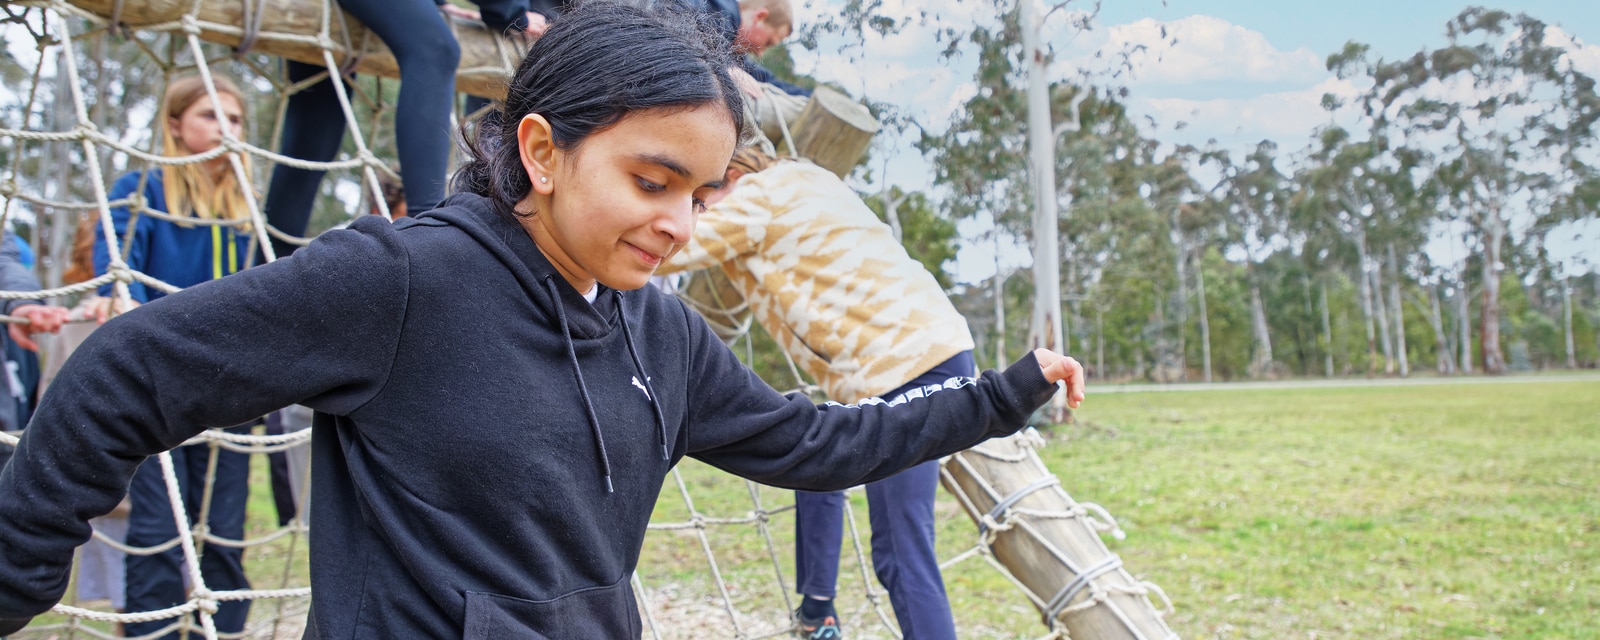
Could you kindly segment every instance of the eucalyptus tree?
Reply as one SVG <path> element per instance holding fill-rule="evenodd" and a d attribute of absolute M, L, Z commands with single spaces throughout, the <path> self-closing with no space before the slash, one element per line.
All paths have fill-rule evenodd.
<path fill-rule="evenodd" d="M 1373 189 L 1369 171 L 1378 150 L 1373 141 L 1353 141 L 1348 131 L 1340 127 L 1330 126 L 1318 132 L 1318 145 L 1309 156 L 1307 165 L 1296 176 L 1298 189 L 1295 196 L 1294 211 L 1303 218 L 1298 224 L 1305 229 L 1328 229 L 1348 242 L 1355 253 L 1355 262 L 1351 271 L 1351 280 L 1356 283 L 1366 337 L 1369 374 L 1374 373 L 1378 362 L 1378 347 L 1374 292 L 1369 274 L 1372 262 L 1368 237 L 1374 225 Z M 1386 335 L 1382 345 L 1386 370 L 1391 370 L 1394 363 Z"/>
<path fill-rule="evenodd" d="M 1550 39 L 1546 24 L 1527 15 L 1470 6 L 1447 23 L 1447 45 L 1394 62 L 1374 64 L 1372 93 L 1383 112 L 1403 121 L 1407 132 L 1440 142 L 1434 174 L 1452 217 L 1468 225 L 1481 258 L 1480 342 L 1485 372 L 1501 373 L 1506 365 L 1501 343 L 1500 290 L 1507 246 L 1518 240 L 1512 217 L 1525 210 L 1537 217 L 1559 210 L 1593 216 L 1593 206 L 1580 206 L 1592 180 L 1586 169 L 1571 172 L 1577 178 L 1550 185 L 1551 168 L 1574 169 L 1573 154 L 1593 141 L 1594 82 L 1573 67 L 1566 48 Z M 1535 187 L 1548 191 L 1551 197 L 1529 197 Z"/>
<path fill-rule="evenodd" d="M 1057 160 L 1056 141 L 1081 131 L 1080 112 L 1096 93 L 1067 82 L 1050 82 L 1046 72 L 1052 54 L 1033 41 L 1038 25 L 1023 28 L 1022 11 L 1032 11 L 1032 5 L 1025 3 L 1003 14 L 996 25 L 974 27 L 960 39 L 977 49 L 976 94 L 966 101 L 948 129 L 937 133 L 924 132 L 918 146 L 934 162 L 936 183 L 946 188 L 945 208 L 954 219 L 988 215 L 1007 235 L 1027 239 L 1033 250 L 1034 305 L 1028 333 L 1034 346 L 1066 349 L 1063 317 L 1061 264 L 1064 260 L 1059 236 L 1063 218 L 1069 216 L 1072 194 L 1061 181 L 1072 182 L 1073 163 L 1072 154 Z M 1085 29 L 1092 14 L 1074 14 L 1071 28 Z M 1066 7 L 1064 3 L 1053 6 L 1050 15 Z"/>
<path fill-rule="evenodd" d="M 1200 153 L 1193 146 L 1181 145 L 1159 161 L 1152 161 L 1143 168 L 1140 193 L 1157 215 L 1165 218 L 1174 286 L 1171 307 L 1177 314 L 1175 351 L 1180 380 L 1187 380 L 1187 330 L 1189 326 L 1191 263 L 1208 238 L 1206 232 L 1216 221 L 1206 214 L 1215 210 L 1197 205 L 1202 196 L 1200 187 L 1192 175 L 1190 165 Z M 1208 321 L 1201 315 L 1202 363 L 1203 381 L 1212 382 Z M 1200 310 L 1205 310 L 1204 289 L 1199 285 Z"/>
<path fill-rule="evenodd" d="M 1223 224 L 1227 234 L 1224 241 L 1228 248 L 1237 250 L 1244 256 L 1252 332 L 1251 375 L 1257 377 L 1273 375 L 1275 367 L 1270 330 L 1261 294 L 1260 264 L 1272 247 L 1283 239 L 1290 200 L 1289 181 L 1276 165 L 1277 144 L 1264 139 L 1240 162 L 1235 162 L 1227 151 L 1212 147 L 1202 154 L 1202 163 L 1212 165 L 1222 177 L 1212 190 L 1228 209 Z"/>

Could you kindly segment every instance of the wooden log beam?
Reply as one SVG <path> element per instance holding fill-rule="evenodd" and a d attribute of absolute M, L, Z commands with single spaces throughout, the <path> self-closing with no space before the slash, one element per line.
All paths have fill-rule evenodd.
<path fill-rule="evenodd" d="M 246 11 L 255 26 L 250 50 L 316 65 L 324 65 L 323 45 L 333 54 L 336 65 L 352 65 L 356 72 L 398 79 L 400 71 L 392 53 L 381 40 L 330 0 L 200 0 L 197 7 L 193 0 L 67 0 L 70 4 L 88 14 L 138 29 L 181 30 L 190 11 L 201 40 L 236 47 L 246 38 Z M 460 44 L 461 60 L 456 80 L 457 91 L 499 100 L 504 98 L 507 81 L 526 52 L 527 44 L 495 35 L 480 23 L 448 18 Z M 336 7 L 328 19 L 328 38 L 321 38 L 325 7 Z"/>
<path fill-rule="evenodd" d="M 941 470 L 942 481 L 972 519 L 984 527 L 984 518 L 1003 502 L 1009 505 L 991 518 L 1003 525 L 995 534 L 991 549 L 995 559 L 1025 587 L 1050 628 L 1067 630 L 1069 638 L 1092 640 L 1177 639 L 1145 593 L 1145 587 L 1121 566 L 1121 561 L 1105 547 L 1098 533 L 1020 435 L 994 440 L 946 459 Z M 1077 517 L 1061 517 L 1076 512 Z"/>
<path fill-rule="evenodd" d="M 825 86 L 819 86 L 791 125 L 797 153 L 843 178 L 862 160 L 874 134 L 879 130 L 879 124 L 866 107 L 845 95 Z"/>

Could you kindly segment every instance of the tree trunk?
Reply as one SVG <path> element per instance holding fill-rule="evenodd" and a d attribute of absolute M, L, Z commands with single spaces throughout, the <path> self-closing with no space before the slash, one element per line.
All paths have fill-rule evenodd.
<path fill-rule="evenodd" d="M 1436 365 L 1438 373 L 1446 376 L 1454 373 L 1453 360 L 1442 322 L 1441 306 L 1438 291 L 1438 285 L 1436 281 L 1428 287 L 1430 307 L 1429 319 L 1436 343 Z"/>
<path fill-rule="evenodd" d="M 1005 272 L 1000 271 L 1000 230 L 995 229 L 995 369 L 1005 372 L 1005 366 L 1011 364 L 1011 356 L 1005 354 Z"/>
<path fill-rule="evenodd" d="M 1032 346 L 1062 351 L 1063 329 L 1060 313 L 1060 291 L 1057 201 L 1055 172 L 1056 158 L 1049 100 L 1047 57 L 1040 48 L 1039 27 L 1033 3 L 1022 3 L 1020 15 L 1023 50 L 1028 62 L 1027 99 L 1027 134 L 1034 209 L 1032 219 L 1035 298 L 1030 330 L 1036 341 Z"/>
<path fill-rule="evenodd" d="M 77 219 L 72 209 L 56 208 L 50 211 L 51 229 L 49 252 L 50 259 L 45 280 L 45 288 L 57 288 L 63 285 L 63 275 L 71 260 L 69 248 L 73 245 Z M 71 155 L 70 144 L 63 142 L 49 143 L 47 168 L 48 174 L 41 172 L 41 177 L 49 187 L 52 199 L 58 201 L 69 201 L 74 199 L 69 195 L 69 185 L 74 184 L 72 177 L 74 167 L 70 159 Z M 51 116 L 51 130 L 64 131 L 72 129 L 75 125 L 70 98 L 70 79 L 68 73 L 57 73 Z M 64 52 L 58 52 L 56 69 L 63 69 L 66 63 Z M 50 301 L 56 305 L 62 303 L 59 299 Z"/>
<path fill-rule="evenodd" d="M 105 132 L 109 130 L 108 103 L 112 102 L 108 97 L 110 79 L 106 67 L 106 43 L 109 33 L 103 29 L 97 31 L 94 36 L 93 53 L 95 69 L 94 96 L 94 103 L 90 108 L 90 120 L 100 132 Z M 99 163 L 102 176 L 113 176 L 111 164 L 110 149 L 102 145 L 95 145 L 96 155 L 95 162 Z M 118 116 L 122 117 L 122 112 L 118 109 Z"/>
<path fill-rule="evenodd" d="M 1063 324 L 1061 316 L 1061 284 L 1059 271 L 1060 253 L 1058 245 L 1059 222 L 1057 214 L 1055 131 L 1051 118 L 1048 67 L 1049 55 L 1040 47 L 1040 26 L 1033 2 L 1025 2 L 1021 4 L 1020 27 L 1024 55 L 1028 60 L 1027 85 L 1027 133 L 1034 209 L 1032 218 L 1035 298 L 1030 331 L 1037 341 L 1032 345 L 1065 353 Z M 1064 391 L 1058 391 L 1051 403 L 1052 419 L 1065 420 L 1067 413 Z M 1080 90 L 1078 101 L 1087 96 L 1086 90 Z"/>
<path fill-rule="evenodd" d="M 1472 351 L 1470 309 L 1468 290 L 1465 279 L 1465 269 L 1463 265 L 1461 281 L 1458 285 L 1457 297 L 1457 317 L 1459 341 L 1459 370 L 1464 374 L 1471 374 L 1474 370 L 1473 364 L 1474 360 Z"/>
<path fill-rule="evenodd" d="M 1273 375 L 1273 355 L 1269 329 L 1260 292 L 1252 261 L 1247 258 L 1247 277 L 1250 293 L 1251 314 L 1255 346 L 1252 368 L 1257 377 Z"/>
<path fill-rule="evenodd" d="M 1398 359 L 1400 377 L 1409 377 L 1409 357 L 1406 342 L 1404 318 L 1404 309 L 1402 303 L 1397 259 L 1393 244 L 1389 242 L 1387 249 L 1390 272 L 1390 303 L 1394 316 L 1395 340 L 1395 348 Z"/>
<path fill-rule="evenodd" d="M 1357 238 L 1356 245 L 1358 252 L 1357 284 L 1367 341 L 1367 347 L 1368 373 L 1369 377 L 1376 374 L 1377 362 L 1376 342 L 1370 282 L 1367 273 L 1367 256 L 1364 238 Z"/>
<path fill-rule="evenodd" d="M 1155 382 L 1166 383 L 1171 381 L 1170 363 L 1172 362 L 1171 353 L 1171 343 L 1167 334 L 1169 324 L 1166 320 L 1166 301 L 1158 287 L 1154 295 L 1155 306 L 1155 316 L 1152 328 L 1154 331 L 1146 332 L 1155 335 L 1154 356 L 1153 377 Z"/>
<path fill-rule="evenodd" d="M 882 182 L 880 193 L 880 201 L 884 207 L 885 218 L 897 243 L 903 243 L 903 232 L 898 214 L 898 208 L 901 202 L 909 196 L 904 194 L 897 198 L 891 198 L 891 189 L 886 178 Z M 884 175 L 887 176 L 887 162 L 886 160 Z M 997 259 L 997 276 L 999 275 Z"/>
<path fill-rule="evenodd" d="M 1078 348 L 1086 351 L 1089 347 L 1085 334 L 1081 307 L 1082 295 L 1074 296 L 1069 294 L 1074 290 L 1082 291 L 1079 285 L 1078 272 L 1078 263 L 1076 256 L 1072 255 L 1070 246 L 1067 250 L 1069 254 L 1065 261 L 1068 271 L 1063 294 L 1066 299 L 1064 344 L 1068 350 L 1072 349 L 1072 337 L 1075 328 L 1080 338 Z"/>
<path fill-rule="evenodd" d="M 1103 316 L 1103 311 L 1097 307 L 1096 310 L 1097 340 L 1096 355 L 1096 377 L 1100 379 L 1105 379 L 1105 367 L 1104 354 L 1105 342 Z"/>
<path fill-rule="evenodd" d="M 1381 264 L 1367 272 L 1371 280 L 1371 289 L 1374 303 L 1373 312 L 1376 319 L 1380 338 L 1380 345 L 1384 361 L 1384 375 L 1392 375 L 1395 371 L 1395 361 L 1393 353 L 1388 314 L 1384 298 L 1381 277 L 1382 267 Z"/>
<path fill-rule="evenodd" d="M 1324 370 L 1325 376 L 1331 378 L 1334 374 L 1334 367 L 1331 328 L 1329 308 L 1326 291 L 1326 283 L 1319 285 L 1323 339 Z"/>
<path fill-rule="evenodd" d="M 1481 316 L 1480 338 L 1484 373 L 1499 374 L 1505 371 L 1504 357 L 1500 344 L 1500 303 L 1499 299 L 1500 283 L 1498 264 L 1500 260 L 1501 245 L 1504 235 L 1504 224 L 1498 204 L 1492 204 L 1486 218 L 1487 229 L 1482 272 L 1483 282 L 1483 303 L 1480 312 Z"/>
<path fill-rule="evenodd" d="M 1562 283 L 1562 295 L 1564 311 L 1564 323 L 1566 358 L 1566 368 L 1571 369 L 1577 369 L 1577 363 L 1572 324 L 1572 306 L 1569 281 L 1564 279 Z"/>
<path fill-rule="evenodd" d="M 1173 207 L 1169 215 L 1171 234 L 1175 255 L 1176 297 L 1177 323 L 1176 360 L 1179 371 L 1179 380 L 1187 383 L 1186 336 L 1188 317 L 1187 292 L 1187 256 L 1183 235 L 1179 225 L 1179 207 Z"/>
<path fill-rule="evenodd" d="M 1301 365 L 1300 374 L 1309 376 L 1317 351 L 1317 346 L 1320 341 L 1320 334 L 1314 331 L 1312 337 L 1312 347 L 1309 351 L 1305 349 L 1303 332 L 1300 323 L 1296 322 L 1295 343 L 1300 354 Z M 1308 273 L 1302 271 L 1302 296 L 1306 318 L 1312 318 L 1316 316 L 1316 311 L 1312 302 L 1310 277 Z"/>
<path fill-rule="evenodd" d="M 1207 301 L 1204 283 L 1203 269 L 1204 263 L 1202 254 L 1195 271 L 1196 279 L 1199 320 L 1202 344 L 1203 376 L 1203 381 L 1210 384 L 1213 380 L 1211 352 L 1211 344 L 1207 306 Z"/>

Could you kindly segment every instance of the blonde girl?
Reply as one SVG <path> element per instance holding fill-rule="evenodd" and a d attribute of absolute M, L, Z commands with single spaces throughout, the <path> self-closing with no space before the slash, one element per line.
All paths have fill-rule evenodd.
<path fill-rule="evenodd" d="M 203 161 L 170 164 L 121 176 L 108 195 L 114 201 L 139 193 L 144 208 L 172 216 L 167 220 L 118 206 L 111 211 L 117 241 L 129 267 L 172 285 L 186 288 L 243 270 L 254 253 L 244 192 L 251 185 L 240 183 L 225 153 Z M 178 158 L 211 152 L 224 142 L 224 130 L 237 139 L 244 137 L 245 101 L 237 86 L 223 77 L 212 76 L 217 98 L 213 102 L 200 76 L 189 76 L 170 82 L 162 104 L 161 135 L 164 156 Z M 181 497 L 191 518 L 207 512 L 209 533 L 224 538 L 242 540 L 245 504 L 248 496 L 248 455 L 219 450 L 209 508 L 201 510 L 211 450 L 203 446 L 181 446 L 172 451 Z M 126 561 L 126 607 L 129 612 L 154 611 L 186 602 L 182 551 L 178 546 L 152 555 L 129 554 Z M 132 505 L 126 542 L 133 547 L 156 547 L 176 537 L 177 530 L 165 483 L 157 465 L 145 464 L 135 474 L 127 492 Z M 248 589 L 239 549 L 211 543 L 205 546 L 200 563 L 206 587 L 215 591 Z M 214 617 L 219 632 L 242 632 L 250 602 L 225 602 Z M 126 624 L 128 636 L 145 636 L 169 629 L 161 638 L 178 638 L 177 618 Z M 110 264 L 110 244 L 101 232 L 96 234 L 93 263 L 96 275 L 106 273 Z M 164 297 L 163 291 L 135 281 L 128 286 L 134 306 Z M 104 285 L 94 313 L 103 323 L 112 310 L 112 285 Z M 232 225 L 218 225 L 214 221 L 238 221 Z M 144 402 L 142 398 L 126 398 L 127 403 Z M 242 156 L 246 171 L 249 176 L 248 156 Z"/>

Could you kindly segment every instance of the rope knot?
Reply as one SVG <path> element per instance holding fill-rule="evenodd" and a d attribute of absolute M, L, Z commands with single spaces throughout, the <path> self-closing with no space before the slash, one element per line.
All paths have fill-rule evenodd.
<path fill-rule="evenodd" d="M 14 180 L 9 179 L 2 182 L 0 182 L 0 197 L 11 198 L 20 192 L 18 185 Z"/>
<path fill-rule="evenodd" d="M 131 285 L 134 281 L 133 271 L 124 266 L 111 266 L 109 271 L 115 281 Z"/>
<path fill-rule="evenodd" d="M 198 19 L 193 13 L 186 13 L 181 19 L 181 30 L 185 33 L 190 35 L 199 36 L 202 32 Z"/>
<path fill-rule="evenodd" d="M 196 587 L 191 590 L 190 597 L 194 602 L 197 609 L 208 614 L 214 615 L 220 610 L 220 605 L 214 592 L 203 587 Z"/>

